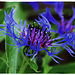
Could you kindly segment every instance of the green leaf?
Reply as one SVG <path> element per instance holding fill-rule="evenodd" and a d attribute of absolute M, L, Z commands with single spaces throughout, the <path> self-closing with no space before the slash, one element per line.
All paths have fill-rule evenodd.
<path fill-rule="evenodd" d="M 38 69 L 38 65 L 29 59 L 30 58 L 25 57 L 26 62 L 27 62 L 32 69 L 37 72 L 38 72 L 37 69 Z"/>
<path fill-rule="evenodd" d="M 38 67 L 35 61 L 32 60 L 31 62 L 31 58 L 29 58 L 24 55 L 24 51 L 22 50 L 24 50 L 24 46 L 22 47 L 21 48 L 19 53 L 19 57 L 18 55 L 19 59 L 17 60 L 21 63 L 17 65 L 20 65 L 18 66 L 19 68 L 19 73 L 27 73 L 25 72 L 26 70 L 26 69 L 28 66 L 29 65 L 31 69 L 32 69 L 37 72 Z M 22 62 L 20 62 L 20 61 L 21 61 Z"/>
<path fill-rule="evenodd" d="M 19 73 L 24 73 L 25 70 L 28 64 L 29 63 L 26 63 L 22 65 L 20 69 Z"/>
<path fill-rule="evenodd" d="M 18 49 L 15 48 L 15 50 L 13 47 L 9 49 L 12 51 L 9 51 L 9 73 L 16 73 L 17 63 L 17 61 Z"/>
<path fill-rule="evenodd" d="M 7 10 L 5 9 L 0 9 L 0 24 L 2 24 L 4 20 L 5 14 L 4 15 L 4 10 Z"/>
<path fill-rule="evenodd" d="M 7 45 L 7 43 L 10 44 L 14 44 L 12 42 L 8 36 L 6 36 L 5 43 L 6 50 L 7 62 L 9 65 L 9 73 L 16 73 L 17 61 L 18 49 L 16 48 L 14 48 L 14 46 Z"/>
<path fill-rule="evenodd" d="M 0 73 L 5 73 L 6 71 L 6 69 L 8 65 L 6 59 L 5 53 L 1 51 L 0 52 Z"/>
<path fill-rule="evenodd" d="M 0 61 L 1 59 L 8 67 L 8 62 L 7 64 L 6 58 L 0 57 Z"/>
<path fill-rule="evenodd" d="M 0 73 L 6 73 L 6 70 L 7 66 L 4 61 L 0 59 Z"/>
<path fill-rule="evenodd" d="M 51 57 L 47 55 L 43 58 L 43 65 L 42 65 L 44 69 L 44 73 L 48 73 L 52 68 L 53 67 L 49 66 L 48 65 L 51 60 Z"/>
<path fill-rule="evenodd" d="M 20 68 L 19 73 L 24 73 L 25 70 L 28 64 L 25 60 L 25 56 L 22 63 L 22 64 Z"/>
<path fill-rule="evenodd" d="M 0 42 L 2 42 L 4 40 L 5 36 L 0 36 Z M 4 34 L 0 32 L 0 35 L 2 35 Z"/>
<path fill-rule="evenodd" d="M 29 64 L 26 68 L 24 73 L 28 74 L 27 73 L 29 74 L 30 72 L 31 74 L 35 73 L 36 75 L 36 72 L 31 68 L 30 68 Z"/>
<path fill-rule="evenodd" d="M 53 66 L 53 68 L 48 72 L 51 73 L 75 73 L 75 62 L 73 63 L 63 65 Z"/>

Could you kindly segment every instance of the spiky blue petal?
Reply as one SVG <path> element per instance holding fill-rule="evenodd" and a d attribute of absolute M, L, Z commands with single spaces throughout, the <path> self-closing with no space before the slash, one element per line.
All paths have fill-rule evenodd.
<path fill-rule="evenodd" d="M 39 15 L 43 18 L 42 19 L 39 17 L 38 16 L 39 21 L 35 19 L 38 24 L 42 27 L 43 27 L 43 32 L 47 27 L 49 32 L 51 30 L 51 26 L 48 20 L 41 14 Z"/>
<path fill-rule="evenodd" d="M 51 48 L 51 52 L 50 52 L 45 49 L 45 50 L 47 53 L 45 54 L 48 54 L 56 63 L 60 63 L 58 61 L 53 58 L 53 57 L 57 58 L 61 60 L 64 60 L 54 54 L 58 54 L 61 50 L 57 52 L 54 51 L 56 51 L 56 47 L 54 50 Z"/>
<path fill-rule="evenodd" d="M 53 5 L 55 6 L 55 11 L 59 16 L 61 19 L 63 16 L 63 2 L 57 2 Z"/>
<path fill-rule="evenodd" d="M 59 23 L 52 15 L 48 7 L 46 8 L 46 12 L 42 13 L 44 17 L 45 16 L 48 20 L 49 21 L 55 24 L 55 25 L 59 25 Z"/>

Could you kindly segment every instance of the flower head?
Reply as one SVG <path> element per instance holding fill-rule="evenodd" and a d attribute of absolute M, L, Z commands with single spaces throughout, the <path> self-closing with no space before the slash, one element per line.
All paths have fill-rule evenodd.
<path fill-rule="evenodd" d="M 71 33 L 74 28 L 75 30 L 75 25 L 72 25 L 72 22 L 75 18 L 75 8 L 73 7 L 72 6 L 73 14 L 73 15 L 70 20 L 65 20 L 63 14 L 63 9 L 64 3 L 62 2 L 53 2 L 55 3 L 51 3 L 54 5 L 55 11 L 58 15 L 60 17 L 61 21 L 59 22 L 54 18 L 49 10 L 49 8 L 46 8 L 46 12 L 42 13 L 43 16 L 47 19 L 48 19 L 48 21 L 56 25 L 57 25 L 58 30 L 51 30 L 53 31 L 60 34 L 61 35 L 65 34 L 68 30 L 68 33 Z M 73 40 L 73 46 L 74 44 L 73 49 L 75 49 L 74 45 L 75 47 L 75 42 Z"/>
<path fill-rule="evenodd" d="M 69 26 L 69 28 L 66 30 L 66 33 L 64 33 L 64 34 L 56 38 L 52 39 L 53 41 L 50 47 L 62 47 L 65 48 L 68 51 L 71 56 L 74 56 L 72 54 L 75 54 L 75 52 L 74 51 L 72 51 L 72 49 L 69 46 L 71 46 L 74 47 L 75 46 L 74 42 L 75 43 L 74 40 L 75 40 L 75 32 L 72 32 L 72 33 L 68 33 L 70 29 L 71 26 Z M 44 18 L 42 19 L 42 18 L 38 20 L 36 20 L 38 22 L 38 24 L 42 23 L 42 21 L 43 19 L 45 20 L 47 20 L 47 19 L 45 19 Z M 57 34 L 59 33 L 58 32 L 50 29 L 48 29 L 48 32 L 55 32 Z M 44 27 L 44 24 L 43 24 L 42 29 Z M 50 25 L 50 24 L 46 24 L 46 25 Z M 48 22 L 46 21 L 46 23 Z M 59 39 L 61 40 L 59 41 Z M 57 42 L 55 42 L 56 40 Z M 43 22 L 44 23 L 44 21 Z M 68 46 L 68 45 L 70 45 Z"/>
<path fill-rule="evenodd" d="M 20 25 L 17 23 L 16 22 L 14 19 L 13 14 L 14 16 L 14 11 L 13 13 L 14 8 L 12 8 L 10 14 L 9 14 L 5 12 L 5 21 L 6 25 L 0 25 L 0 26 L 4 26 L 6 28 L 1 28 L 0 31 L 4 34 L 9 36 L 10 38 L 14 43 L 14 45 L 10 44 L 9 45 L 13 46 L 17 46 L 19 49 L 19 51 L 21 47 L 24 46 L 28 48 L 27 51 L 26 53 L 25 51 L 26 56 L 33 56 L 32 59 L 37 55 L 39 51 L 45 50 L 46 51 L 46 55 L 47 53 L 51 58 L 52 56 L 52 58 L 56 63 L 60 63 L 53 58 L 53 57 L 57 58 L 61 60 L 63 60 L 54 54 L 58 54 L 60 51 L 57 52 L 56 49 L 53 51 L 52 47 L 63 47 L 64 48 L 72 55 L 71 53 L 75 54 L 74 53 L 67 45 L 70 44 L 71 46 L 75 46 L 69 43 L 73 42 L 73 40 L 75 40 L 75 38 L 74 38 L 75 36 L 74 37 L 72 32 L 71 37 L 70 39 L 69 36 L 71 34 L 67 34 L 67 33 L 63 35 L 56 38 L 51 39 L 52 32 L 51 30 L 51 26 L 47 19 L 46 18 L 42 16 L 43 19 L 39 18 L 40 21 L 37 21 L 38 23 L 36 27 L 35 24 L 31 25 L 32 24 L 28 24 L 28 26 L 26 29 L 26 21 L 25 21 L 23 26 L 22 21 L 22 19 Z M 48 50 L 48 47 L 51 47 L 51 50 Z M 67 47 L 69 48 L 65 48 L 65 46 Z M 33 51 L 31 54 L 31 50 Z M 54 41 L 59 41 L 57 42 Z M 66 36 L 68 37 L 65 37 Z"/>

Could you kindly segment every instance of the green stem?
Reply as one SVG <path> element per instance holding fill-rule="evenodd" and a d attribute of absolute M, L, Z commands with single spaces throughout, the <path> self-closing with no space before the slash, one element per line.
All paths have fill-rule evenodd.
<path fill-rule="evenodd" d="M 22 64 L 20 68 L 19 73 L 24 73 L 25 70 L 27 65 L 28 65 L 28 64 L 25 59 L 25 56 L 22 63 Z"/>
<path fill-rule="evenodd" d="M 5 50 L 7 63 L 8 64 L 7 68 L 9 68 L 9 61 L 8 57 L 9 57 L 7 44 L 8 39 L 7 41 L 8 36 L 6 34 L 5 41 Z"/>

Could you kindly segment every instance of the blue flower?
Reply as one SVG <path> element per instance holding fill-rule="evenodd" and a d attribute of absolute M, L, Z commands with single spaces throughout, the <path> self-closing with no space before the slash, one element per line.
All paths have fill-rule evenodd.
<path fill-rule="evenodd" d="M 50 12 L 48 7 L 46 8 L 46 12 L 45 12 L 40 15 L 43 15 L 47 20 L 48 18 L 48 21 L 56 25 L 57 25 L 58 30 L 51 30 L 53 31 L 60 34 L 60 36 L 64 34 L 64 33 L 68 31 L 68 33 L 71 33 L 74 28 L 75 30 L 75 25 L 72 25 L 72 22 L 75 18 L 75 8 L 73 7 L 72 6 L 73 14 L 73 15 L 70 20 L 66 20 L 66 22 L 63 15 L 63 9 L 64 3 L 62 2 L 55 2 L 51 4 L 54 5 L 55 12 L 57 13 L 61 20 L 59 23 L 52 15 L 51 12 Z M 74 45 L 75 47 L 75 42 L 73 40 L 73 46 L 74 44 L 73 49 L 75 49 Z M 68 28 L 70 27 L 70 29 Z M 69 29 L 69 32 L 68 30 Z"/>
<path fill-rule="evenodd" d="M 14 19 L 14 8 L 12 8 L 10 13 L 8 15 L 8 11 L 7 14 L 5 11 L 5 21 L 6 25 L 2 25 L 2 23 L 0 26 L 6 27 L 4 28 L 0 28 L 0 30 L 4 35 L 8 35 L 10 39 L 14 42 L 14 45 L 10 44 L 7 45 L 9 45 L 18 47 L 20 51 L 20 48 L 23 46 L 28 47 L 27 52 L 25 52 L 25 55 L 28 56 L 33 56 L 32 59 L 34 59 L 34 58 L 38 53 L 40 51 L 44 50 L 46 51 L 46 55 L 47 53 L 56 63 L 60 63 L 58 61 L 53 58 L 54 57 L 59 59 L 62 60 L 61 58 L 55 55 L 56 54 L 57 54 L 62 50 L 57 51 L 56 48 L 53 50 L 52 47 L 62 47 L 66 49 L 72 57 L 73 55 L 71 54 L 75 54 L 75 52 L 68 47 L 68 45 L 75 47 L 74 46 L 74 45 L 70 43 L 74 42 L 72 41 L 75 40 L 75 35 L 74 35 L 75 33 L 68 34 L 68 31 L 63 35 L 56 38 L 51 39 L 52 32 L 51 27 L 51 25 L 45 17 L 41 15 L 43 19 L 39 18 L 40 21 L 35 20 L 39 23 L 38 24 L 37 26 L 34 25 L 35 23 L 33 25 L 29 24 L 28 25 L 27 29 L 26 26 L 26 21 L 25 21 L 23 26 L 22 21 L 22 19 L 20 25 L 17 23 L 16 22 Z M 48 50 L 48 47 L 52 48 L 50 49 L 52 50 Z M 57 41 L 59 42 L 54 42 Z M 30 52 L 33 51 L 32 53 Z"/>
<path fill-rule="evenodd" d="M 52 15 L 51 12 L 50 12 L 48 7 L 46 8 L 46 12 L 42 13 L 42 15 L 48 19 L 48 21 L 56 25 L 57 25 L 58 29 L 59 30 L 55 32 L 57 32 L 61 35 L 65 33 L 69 27 L 71 25 L 69 32 L 72 32 L 73 29 L 75 29 L 75 25 L 73 25 L 71 24 L 72 22 L 75 18 L 75 8 L 73 7 L 72 6 L 73 14 L 73 15 L 71 19 L 67 21 L 68 20 L 65 21 L 63 14 L 63 5 L 64 7 L 63 2 L 56 2 L 55 4 L 54 2 L 55 11 L 59 16 L 61 20 L 60 24 Z"/>
<path fill-rule="evenodd" d="M 63 7 L 64 3 L 62 2 L 44 2 L 44 4 L 51 5 L 53 5 L 55 9 L 55 11 L 59 16 L 61 19 L 63 15 Z"/>
<path fill-rule="evenodd" d="M 70 31 L 71 25 L 66 29 L 66 33 L 62 33 L 63 31 L 61 31 L 62 30 L 62 27 L 61 26 L 59 32 L 55 30 L 53 30 L 51 29 L 51 24 L 48 22 L 48 20 L 54 22 L 54 23 L 59 24 L 53 17 L 53 16 L 52 17 L 50 13 L 49 14 L 46 14 L 46 16 L 45 15 L 43 15 L 44 13 L 39 16 L 41 16 L 41 18 L 40 17 L 38 17 L 39 20 L 34 19 L 38 22 L 38 24 L 40 24 L 42 26 L 43 29 L 44 27 L 47 28 L 47 30 L 48 32 L 55 32 L 56 34 L 59 34 L 59 32 L 61 33 L 61 36 L 57 37 L 57 38 L 54 38 L 54 40 L 52 41 L 59 40 L 60 39 L 60 41 L 56 42 L 55 43 L 52 43 L 51 47 L 62 47 L 65 48 L 69 52 L 70 55 L 74 57 L 73 54 L 75 54 L 75 52 L 69 46 L 72 46 L 74 48 L 75 47 L 75 42 L 74 41 L 75 41 L 75 32 L 68 33 Z M 46 18 L 46 16 L 49 16 Z M 50 17 L 53 19 L 50 19 Z M 63 40 L 61 40 L 62 38 Z M 48 18 L 48 20 L 47 19 Z M 46 20 L 44 21 L 44 20 Z M 41 24 L 41 23 L 43 23 Z M 70 45 L 68 46 L 68 45 Z M 47 8 L 48 9 L 48 8 Z M 50 15 L 50 16 L 49 15 Z M 54 46 L 55 45 L 55 46 Z"/>

